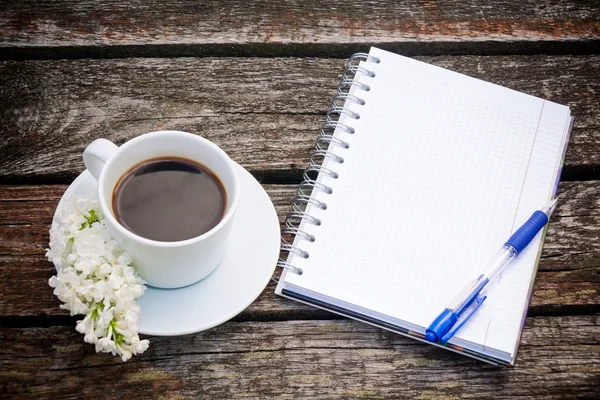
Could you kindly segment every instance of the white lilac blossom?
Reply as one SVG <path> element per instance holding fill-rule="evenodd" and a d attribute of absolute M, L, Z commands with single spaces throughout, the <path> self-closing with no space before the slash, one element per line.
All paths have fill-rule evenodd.
<path fill-rule="evenodd" d="M 96 351 L 118 354 L 124 362 L 148 349 L 149 340 L 140 340 L 137 325 L 140 309 L 135 300 L 143 294 L 146 288 L 143 281 L 131 265 L 131 257 L 120 249 L 118 245 L 111 237 L 106 229 L 97 200 L 83 197 L 75 197 L 72 201 L 61 208 L 50 230 L 50 244 L 46 254 L 47 258 L 54 263 L 57 269 L 57 274 L 49 279 L 49 285 L 54 288 L 54 294 L 64 303 L 59 307 L 69 310 L 71 315 L 84 314 L 85 318 L 77 322 L 76 330 L 84 335 L 84 341 L 95 345 Z"/>

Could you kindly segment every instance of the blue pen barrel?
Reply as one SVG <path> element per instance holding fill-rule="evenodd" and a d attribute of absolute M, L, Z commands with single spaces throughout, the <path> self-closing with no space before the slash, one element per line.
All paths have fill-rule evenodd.
<path fill-rule="evenodd" d="M 449 304 L 448 308 L 454 312 L 458 314 L 467 307 L 470 302 L 475 298 L 487 280 L 484 281 L 485 276 L 482 274 L 477 278 L 470 281 L 453 299 Z"/>
<path fill-rule="evenodd" d="M 512 246 L 507 244 L 502 247 L 495 255 L 487 265 L 484 271 L 483 275 L 488 278 L 491 283 L 498 275 L 518 254 Z"/>
<path fill-rule="evenodd" d="M 533 239 L 536 235 L 548 222 L 548 216 L 543 211 L 535 211 L 529 219 L 516 231 L 512 235 L 504 245 L 509 245 L 514 248 L 518 255 Z"/>

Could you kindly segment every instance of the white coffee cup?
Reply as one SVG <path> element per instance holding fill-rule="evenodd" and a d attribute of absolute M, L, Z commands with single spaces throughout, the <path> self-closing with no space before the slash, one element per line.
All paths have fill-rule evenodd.
<path fill-rule="evenodd" d="M 124 250 L 130 254 L 133 260 L 133 265 L 147 284 L 162 288 L 175 288 L 190 285 L 209 275 L 218 265 L 225 254 L 228 239 L 240 196 L 240 183 L 234 162 L 215 144 L 199 136 L 179 131 L 158 131 L 142 135 L 131 140 L 119 147 L 105 139 L 97 139 L 86 148 L 83 154 L 84 163 L 89 171 L 98 181 L 98 198 L 108 231 Z M 181 157 L 195 161 L 207 167 L 219 178 L 225 189 L 227 201 L 225 214 L 219 223 L 209 231 L 191 239 L 173 242 L 165 242 L 146 239 L 128 230 L 117 221 L 112 205 L 112 198 L 114 190 L 121 177 L 133 167 L 146 160 L 166 156 Z"/>

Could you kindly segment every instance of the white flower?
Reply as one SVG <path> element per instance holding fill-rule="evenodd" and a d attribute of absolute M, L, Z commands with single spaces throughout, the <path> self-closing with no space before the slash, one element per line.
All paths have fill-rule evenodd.
<path fill-rule="evenodd" d="M 116 348 L 114 341 L 113 341 L 108 337 L 104 337 L 99 339 L 98 340 L 95 347 L 97 352 L 104 352 L 116 354 L 115 350 Z"/>
<path fill-rule="evenodd" d="M 105 329 L 109 328 L 112 321 L 113 321 L 114 313 L 115 309 L 112 307 L 107 307 L 106 304 L 104 309 L 97 318 L 97 324 L 101 329 Z"/>
<path fill-rule="evenodd" d="M 84 340 L 86 343 L 95 344 L 98 342 L 98 338 L 95 333 L 95 331 L 91 331 L 87 333 L 86 333 L 84 337 Z"/>
<path fill-rule="evenodd" d="M 128 266 L 132 261 L 131 257 L 127 253 L 122 253 L 119 257 L 118 259 L 118 263 L 123 266 Z M 132 269 L 131 267 L 130 269 Z"/>
<path fill-rule="evenodd" d="M 116 274 L 112 273 L 114 274 L 111 274 L 108 280 L 108 283 L 113 290 L 118 290 L 123 284 L 124 283 L 124 279 Z"/>
<path fill-rule="evenodd" d="M 140 340 L 137 330 L 140 308 L 135 302 L 145 291 L 145 283 L 131 266 L 132 260 L 130 256 L 119 248 L 106 229 L 98 203 L 95 199 L 78 197 L 61 209 L 50 231 L 50 246 L 46 253 L 47 258 L 54 263 L 57 269 L 57 274 L 49 279 L 49 285 L 54 288 L 53 293 L 64 303 L 60 307 L 70 311 L 71 315 L 85 314 L 84 319 L 77 322 L 76 330 L 84 335 L 84 341 L 95 345 L 96 351 L 118 354 L 124 362 L 137 354 L 144 352 L 149 346 L 149 340 Z"/>
<path fill-rule="evenodd" d="M 116 345 L 116 347 L 115 348 L 117 353 L 121 355 L 122 361 L 126 361 L 130 359 L 133 353 L 126 348 L 130 346 L 124 346 Z"/>
<path fill-rule="evenodd" d="M 93 329 L 93 322 L 91 314 L 88 314 L 83 320 L 77 321 L 76 330 L 81 333 L 84 334 L 88 332 Z"/>
<path fill-rule="evenodd" d="M 99 267 L 95 272 L 95 274 L 96 278 L 101 279 L 108 279 L 109 275 L 113 272 L 114 268 L 111 264 L 105 262 L 101 265 Z"/>

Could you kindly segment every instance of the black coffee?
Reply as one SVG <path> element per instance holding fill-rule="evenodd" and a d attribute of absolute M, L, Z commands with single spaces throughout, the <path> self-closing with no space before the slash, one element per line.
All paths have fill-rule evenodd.
<path fill-rule="evenodd" d="M 135 166 L 121 177 L 115 188 L 112 200 L 113 210 L 118 221 L 127 229 L 140 236 L 152 240 L 170 242 L 189 239 L 205 233 L 217 225 L 223 217 L 226 206 L 226 194 L 222 183 L 209 169 L 191 160 L 175 157 L 162 157 L 147 160 Z"/>

